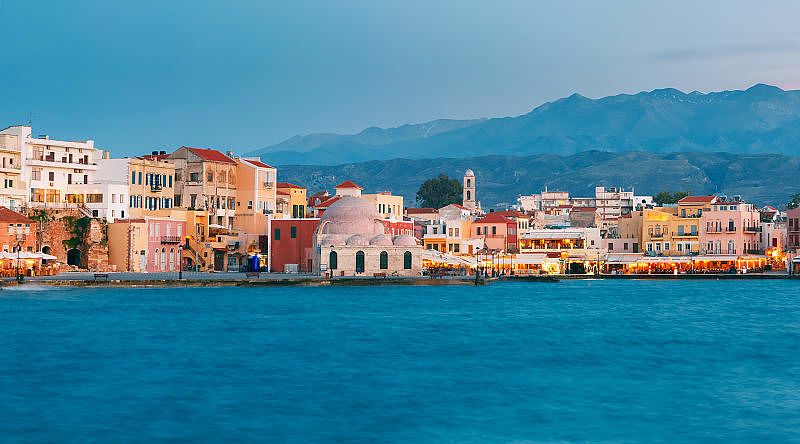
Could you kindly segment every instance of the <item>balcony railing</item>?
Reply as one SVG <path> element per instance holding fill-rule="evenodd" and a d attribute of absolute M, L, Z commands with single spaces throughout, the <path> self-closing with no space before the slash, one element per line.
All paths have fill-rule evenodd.
<path fill-rule="evenodd" d="M 761 228 L 756 226 L 748 226 L 750 227 L 745 227 L 745 231 L 748 232 L 760 232 L 761 230 Z"/>
<path fill-rule="evenodd" d="M 181 243 L 181 237 L 179 236 L 162 236 L 161 239 L 161 243 L 166 244 L 177 244 Z"/>
<path fill-rule="evenodd" d="M 151 184 L 150 187 L 150 191 L 153 192 L 158 192 L 162 191 L 162 185 L 160 184 Z"/>

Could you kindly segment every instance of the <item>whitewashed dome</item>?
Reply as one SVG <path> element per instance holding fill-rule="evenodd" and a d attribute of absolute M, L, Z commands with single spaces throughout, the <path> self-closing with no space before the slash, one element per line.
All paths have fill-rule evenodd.
<path fill-rule="evenodd" d="M 413 246 L 417 246 L 417 240 L 413 236 L 405 235 L 400 235 L 395 237 L 393 242 L 395 246 L 406 246 L 408 247 Z"/>
<path fill-rule="evenodd" d="M 464 174 L 466 176 L 470 176 L 474 177 L 475 176 L 473 171 L 471 169 L 467 169 Z"/>
<path fill-rule="evenodd" d="M 364 246 L 369 245 L 367 238 L 359 234 L 354 234 L 345 240 L 345 245 L 350 246 Z"/>
<path fill-rule="evenodd" d="M 392 246 L 393 242 L 391 238 L 385 234 L 381 234 L 374 237 L 369 240 L 369 245 L 380 246 Z"/>
<path fill-rule="evenodd" d="M 322 228 L 322 234 L 354 235 L 357 234 L 365 237 L 365 245 L 367 239 L 384 233 L 384 225 L 380 222 L 381 218 L 373 204 L 365 199 L 349 196 L 344 196 L 330 206 L 324 213 L 320 221 L 320 225 Z"/>

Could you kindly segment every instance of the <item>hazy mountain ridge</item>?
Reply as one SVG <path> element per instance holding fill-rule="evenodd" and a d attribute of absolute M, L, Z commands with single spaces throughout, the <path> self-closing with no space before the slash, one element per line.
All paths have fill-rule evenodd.
<path fill-rule="evenodd" d="M 654 194 L 663 190 L 686 190 L 696 194 L 711 193 L 741 194 L 744 198 L 759 204 L 780 204 L 786 202 L 789 196 L 800 191 L 800 158 L 776 154 L 743 155 L 731 153 L 702 153 L 698 152 L 654 153 L 637 151 L 620 153 L 597 151 L 587 151 L 567 156 L 540 154 L 528 156 L 507 156 L 495 155 L 470 158 L 398 159 L 326 166 L 316 165 L 293 165 L 279 167 L 281 179 L 306 185 L 310 192 L 326 189 L 332 192 L 334 185 L 348 178 L 365 187 L 366 192 L 389 191 L 405 196 L 407 206 L 413 206 L 416 191 L 422 182 L 443 172 L 451 177 L 460 178 L 468 167 L 476 172 L 478 198 L 487 207 L 503 207 L 515 202 L 517 195 L 539 192 L 546 186 L 552 190 L 566 190 L 576 196 L 593 196 L 595 185 L 634 187 L 637 193 Z"/>
<path fill-rule="evenodd" d="M 369 128 L 356 135 L 316 134 L 295 138 L 250 154 L 263 155 L 265 160 L 278 164 L 301 163 L 330 164 L 397 158 L 421 159 L 436 156 L 459 158 L 497 154 L 528 155 L 549 153 L 570 154 L 594 150 L 614 152 L 643 151 L 662 153 L 691 151 L 706 152 L 724 151 L 739 154 L 772 153 L 791 155 L 800 154 L 800 91 L 785 91 L 773 86 L 759 84 L 745 90 L 704 93 L 695 92 L 687 93 L 671 88 L 592 99 L 577 94 L 544 104 L 521 116 L 461 121 L 455 120 L 441 120 L 389 129 Z"/>

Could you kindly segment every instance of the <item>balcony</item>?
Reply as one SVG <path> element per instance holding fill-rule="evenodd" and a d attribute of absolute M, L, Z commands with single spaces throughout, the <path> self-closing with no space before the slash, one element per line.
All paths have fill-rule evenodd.
<path fill-rule="evenodd" d="M 745 232 L 756 233 L 761 231 L 761 228 L 756 226 L 747 226 L 749 227 L 745 227 Z"/>
<path fill-rule="evenodd" d="M 275 182 L 269 181 L 265 181 L 263 184 L 265 188 L 273 188 L 275 184 Z"/>
<path fill-rule="evenodd" d="M 150 191 L 153 192 L 158 192 L 162 191 L 162 185 L 160 184 L 151 184 L 150 187 Z"/>
<path fill-rule="evenodd" d="M 666 233 L 662 233 L 658 232 L 660 233 L 654 233 L 650 234 L 650 237 L 653 239 L 660 239 L 664 238 L 665 234 Z"/>
<path fill-rule="evenodd" d="M 161 243 L 164 244 L 177 244 L 181 243 L 181 239 L 182 240 L 180 236 L 162 236 L 161 239 Z"/>

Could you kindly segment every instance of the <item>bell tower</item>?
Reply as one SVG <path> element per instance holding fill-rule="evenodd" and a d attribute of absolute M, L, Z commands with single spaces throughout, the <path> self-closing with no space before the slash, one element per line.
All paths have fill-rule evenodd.
<path fill-rule="evenodd" d="M 471 169 L 467 169 L 465 173 L 463 179 L 463 196 L 462 205 L 472 211 L 476 210 L 476 198 L 475 191 L 476 187 L 475 180 L 475 174 Z"/>

